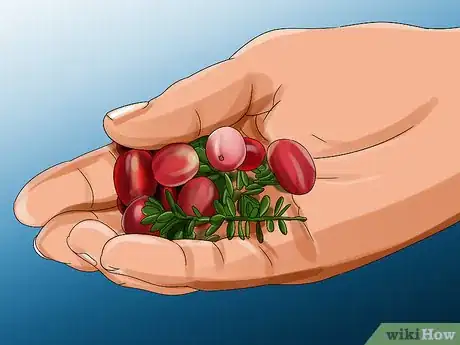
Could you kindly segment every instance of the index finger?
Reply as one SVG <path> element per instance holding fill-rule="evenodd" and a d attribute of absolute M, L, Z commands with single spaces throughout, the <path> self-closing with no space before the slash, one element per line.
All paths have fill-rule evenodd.
<path fill-rule="evenodd" d="M 52 217 L 63 212 L 76 210 L 83 211 L 100 210 L 116 206 L 116 194 L 112 178 L 113 170 L 117 155 L 115 144 L 110 144 L 69 161 L 59 164 L 44 171 L 29 181 L 21 191 L 14 202 L 14 212 L 18 220 L 25 225 L 39 227 L 47 223 Z"/>

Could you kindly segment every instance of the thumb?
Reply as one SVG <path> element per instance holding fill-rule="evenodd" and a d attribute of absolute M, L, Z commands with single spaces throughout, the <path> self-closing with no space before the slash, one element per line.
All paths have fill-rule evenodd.
<path fill-rule="evenodd" d="M 210 134 L 214 129 L 223 126 L 232 126 L 247 114 L 254 100 L 254 89 L 258 78 L 249 72 L 236 59 L 225 61 L 207 68 L 189 77 L 176 82 L 160 95 L 148 102 L 137 103 L 113 110 L 104 117 L 104 128 L 109 137 L 114 141 L 124 146 L 141 149 L 157 149 L 167 144 L 178 142 L 189 142 L 201 136 Z M 262 95 L 256 96 L 260 99 L 268 99 Z"/>

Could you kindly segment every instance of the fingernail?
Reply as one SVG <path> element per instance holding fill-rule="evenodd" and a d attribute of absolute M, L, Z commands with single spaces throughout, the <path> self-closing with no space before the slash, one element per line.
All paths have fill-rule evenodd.
<path fill-rule="evenodd" d="M 34 238 L 33 243 L 33 247 L 36 252 L 40 257 L 44 259 L 49 259 L 45 257 L 39 250 L 36 243 L 36 238 Z"/>
<path fill-rule="evenodd" d="M 139 102 L 141 103 L 136 103 L 124 106 L 113 110 L 106 114 L 108 115 L 106 116 L 113 120 L 117 118 L 119 118 L 131 113 L 137 110 L 145 108 L 148 104 L 148 102 Z"/>
<path fill-rule="evenodd" d="M 84 260 L 90 264 L 94 266 L 97 266 L 97 264 L 96 260 L 92 258 L 89 254 L 85 253 L 81 253 L 77 255 Z"/>

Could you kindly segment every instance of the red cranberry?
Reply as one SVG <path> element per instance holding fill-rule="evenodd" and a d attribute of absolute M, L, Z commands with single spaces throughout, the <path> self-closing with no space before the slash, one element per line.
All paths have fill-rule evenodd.
<path fill-rule="evenodd" d="M 151 168 L 151 162 L 152 158 L 149 152 L 141 150 L 130 150 L 119 156 L 115 164 L 114 171 L 114 185 L 118 196 L 124 205 L 128 205 L 136 198 L 143 195 L 148 195 L 150 196 L 154 194 L 157 186 L 157 183 L 154 178 Z"/>
<path fill-rule="evenodd" d="M 195 215 L 191 206 L 195 206 L 203 216 L 211 216 L 215 214 L 215 209 L 213 203 L 214 201 L 219 199 L 218 189 L 212 181 L 206 177 L 198 177 L 192 179 L 183 186 L 178 196 L 177 203 L 187 215 Z"/>
<path fill-rule="evenodd" d="M 242 164 L 239 166 L 238 170 L 246 171 L 250 171 L 255 169 L 261 165 L 264 159 L 265 155 L 265 149 L 263 145 L 258 141 L 249 137 L 245 137 L 244 140 L 246 147 L 246 157 Z"/>
<path fill-rule="evenodd" d="M 286 139 L 281 139 L 270 144 L 267 151 L 268 162 L 271 170 L 277 179 L 281 187 L 291 194 L 300 195 L 308 193 L 314 186 L 316 178 L 316 169 L 312 158 L 308 151 L 299 143 L 295 141 Z"/>
<path fill-rule="evenodd" d="M 142 212 L 142 208 L 144 207 L 147 200 L 148 200 L 148 196 L 141 196 L 132 201 L 125 211 L 122 218 L 122 227 L 123 231 L 127 234 L 148 234 L 157 236 L 160 234 L 157 232 L 150 232 L 151 225 L 145 225 L 141 224 L 142 219 L 146 216 Z"/>
<path fill-rule="evenodd" d="M 163 186 L 174 187 L 184 184 L 195 176 L 199 169 L 199 158 L 193 147 L 187 144 L 180 144 L 171 144 L 164 147 L 157 152 L 155 154 L 152 161 L 152 168 L 155 179 Z"/>

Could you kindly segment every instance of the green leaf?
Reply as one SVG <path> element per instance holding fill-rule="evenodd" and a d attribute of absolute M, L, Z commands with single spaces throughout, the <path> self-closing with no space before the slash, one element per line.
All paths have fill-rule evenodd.
<path fill-rule="evenodd" d="M 242 171 L 240 172 L 241 176 L 242 182 L 244 186 L 248 186 L 249 184 L 249 179 L 247 173 L 244 171 Z"/>
<path fill-rule="evenodd" d="M 257 195 L 263 192 L 264 190 L 264 188 L 259 188 L 261 189 L 257 189 L 249 190 L 245 191 L 244 194 L 249 196 L 250 195 Z"/>
<path fill-rule="evenodd" d="M 259 205 L 259 201 L 253 197 L 249 196 L 245 196 L 249 203 L 250 202 L 254 207 L 258 207 Z"/>
<path fill-rule="evenodd" d="M 199 168 L 199 173 L 204 174 L 206 174 L 212 172 L 212 170 L 209 166 L 205 164 L 201 164 Z"/>
<path fill-rule="evenodd" d="M 222 203 L 225 204 L 225 201 L 229 195 L 227 190 L 226 188 L 223 192 L 223 194 L 221 200 L 222 198 Z"/>
<path fill-rule="evenodd" d="M 280 230 L 283 235 L 286 235 L 287 233 L 287 228 L 286 224 L 284 220 L 278 220 L 278 225 Z"/>
<path fill-rule="evenodd" d="M 154 224 L 156 221 L 159 215 L 158 214 L 155 214 L 147 216 L 146 217 L 142 219 L 140 223 L 144 225 Z"/>
<path fill-rule="evenodd" d="M 220 240 L 220 236 L 219 236 L 215 234 L 216 235 L 212 235 L 206 238 L 206 240 L 213 242 L 215 242 L 219 240 Z"/>
<path fill-rule="evenodd" d="M 262 163 L 257 169 L 260 171 L 258 172 L 263 172 L 267 170 L 268 170 L 268 166 L 266 164 Z"/>
<path fill-rule="evenodd" d="M 214 181 L 214 183 L 218 189 L 220 198 L 222 198 L 226 189 L 226 184 L 225 179 L 223 175 L 224 174 L 219 174 L 218 178 Z"/>
<path fill-rule="evenodd" d="M 180 206 L 176 204 L 172 207 L 173 214 L 174 213 L 178 216 L 183 217 L 187 217 L 187 216 Z"/>
<path fill-rule="evenodd" d="M 285 206 L 277 215 L 277 216 L 281 216 L 288 210 L 291 205 L 289 204 Z"/>
<path fill-rule="evenodd" d="M 250 216 L 252 212 L 255 207 L 253 204 L 249 203 L 246 204 L 246 208 L 245 212 L 247 216 Z"/>
<path fill-rule="evenodd" d="M 281 208 L 284 202 L 284 197 L 279 197 L 276 203 L 274 211 L 274 215 L 277 215 Z"/>
<path fill-rule="evenodd" d="M 268 186 L 275 186 L 279 183 L 277 181 L 273 180 L 269 180 L 265 181 L 257 181 L 257 182 L 261 187 L 262 188 Z"/>
<path fill-rule="evenodd" d="M 246 238 L 250 238 L 250 222 L 248 221 L 246 221 L 245 226 L 245 234 Z"/>
<path fill-rule="evenodd" d="M 199 217 L 197 218 L 196 219 L 196 225 L 200 225 L 209 223 L 210 219 L 209 217 Z"/>
<path fill-rule="evenodd" d="M 152 226 L 150 230 L 152 232 L 159 231 L 165 226 L 166 226 L 167 223 L 155 222 Z"/>
<path fill-rule="evenodd" d="M 232 181 L 229 175 L 228 174 L 224 174 L 225 181 L 226 185 L 226 189 L 229 196 L 232 197 L 233 195 L 233 190 L 234 192 Z"/>
<path fill-rule="evenodd" d="M 263 243 L 264 239 L 264 238 L 260 222 L 257 222 L 256 225 L 256 236 L 259 243 Z"/>
<path fill-rule="evenodd" d="M 167 237 L 169 230 L 171 230 L 172 227 L 177 224 L 177 220 L 172 219 L 167 223 L 162 223 L 165 224 L 161 227 L 160 232 L 161 237 Z"/>
<path fill-rule="evenodd" d="M 226 201 L 225 199 L 226 205 L 229 211 L 231 216 L 235 217 L 236 216 L 236 212 L 235 207 L 233 200 L 229 197 L 227 197 Z"/>
<path fill-rule="evenodd" d="M 244 240 L 245 238 L 244 230 L 243 229 L 243 225 L 242 221 L 239 221 L 238 224 L 238 235 L 240 239 Z"/>
<path fill-rule="evenodd" d="M 190 234 L 184 234 L 184 239 L 192 239 L 192 240 L 196 238 L 196 235 L 194 231 Z"/>
<path fill-rule="evenodd" d="M 240 198 L 242 194 L 239 190 L 235 190 L 232 198 L 233 202 L 237 202 Z"/>
<path fill-rule="evenodd" d="M 269 174 L 263 177 L 258 176 L 257 179 L 259 181 L 269 181 L 274 179 L 276 177 L 273 175 L 274 174 L 270 172 Z"/>
<path fill-rule="evenodd" d="M 198 217 L 202 217 L 202 216 L 199 210 L 194 206 L 192 206 L 192 209 L 193 211 L 197 218 Z"/>
<path fill-rule="evenodd" d="M 274 230 L 274 224 L 273 220 L 267 220 L 266 223 L 267 229 L 269 232 L 273 232 Z"/>
<path fill-rule="evenodd" d="M 176 240 L 183 239 L 183 231 L 181 230 L 179 231 L 178 231 L 174 234 L 173 239 Z"/>
<path fill-rule="evenodd" d="M 222 204 L 219 200 L 216 200 L 212 203 L 214 204 L 214 208 L 215 208 L 218 214 L 226 215 L 225 209 L 224 208 Z"/>
<path fill-rule="evenodd" d="M 261 188 L 260 185 L 256 184 L 258 183 L 252 183 L 254 184 L 250 184 L 247 186 L 246 187 L 247 192 L 248 190 L 259 189 Z"/>
<path fill-rule="evenodd" d="M 167 202 L 171 209 L 173 209 L 175 204 L 176 204 L 170 191 L 169 190 L 165 190 L 165 194 Z"/>
<path fill-rule="evenodd" d="M 219 227 L 223 222 L 225 220 L 225 216 L 224 216 L 220 214 L 215 214 L 217 215 L 212 216 L 210 220 L 210 223 Z"/>
<path fill-rule="evenodd" d="M 208 237 L 212 235 L 219 229 L 220 225 L 213 225 L 213 224 L 206 230 L 205 235 L 207 237 Z"/>
<path fill-rule="evenodd" d="M 244 217 L 246 216 L 246 210 L 245 205 L 246 207 L 246 201 L 244 196 L 238 201 L 237 205 L 238 207 L 238 211 L 241 216 Z"/>
<path fill-rule="evenodd" d="M 241 190 L 243 186 L 243 183 L 241 175 L 241 171 L 238 171 L 237 173 L 236 186 L 238 190 Z"/>
<path fill-rule="evenodd" d="M 156 205 L 158 209 L 159 207 L 159 209 L 164 210 L 163 206 L 162 206 L 161 202 L 152 197 L 149 197 L 148 199 L 148 203 L 152 204 L 153 205 L 151 206 Z"/>
<path fill-rule="evenodd" d="M 197 154 L 200 161 L 200 162 L 207 163 L 205 164 L 209 163 L 208 159 L 206 155 L 205 149 L 201 147 L 196 147 L 195 150 Z"/>
<path fill-rule="evenodd" d="M 220 178 L 220 175 L 218 174 L 215 174 L 207 176 L 210 180 L 215 181 Z"/>
<path fill-rule="evenodd" d="M 196 224 L 196 220 L 194 218 L 193 220 L 189 222 L 186 228 L 185 234 L 184 234 L 188 239 L 193 233 L 194 235 L 194 229 Z"/>
<path fill-rule="evenodd" d="M 268 195 L 264 195 L 260 203 L 260 209 L 259 214 L 260 216 L 264 216 L 266 214 L 270 207 L 270 198 Z"/>
<path fill-rule="evenodd" d="M 250 214 L 250 218 L 256 218 L 258 216 L 259 212 L 259 207 L 253 207 L 253 208 Z"/>
<path fill-rule="evenodd" d="M 230 241 L 234 236 L 235 232 L 235 226 L 234 221 L 229 221 L 227 225 L 227 237 Z"/>
<path fill-rule="evenodd" d="M 266 169 L 264 166 L 264 170 L 260 172 L 260 173 L 256 175 L 257 179 L 262 179 L 270 175 L 271 174 L 272 174 L 271 170 L 267 167 Z"/>
<path fill-rule="evenodd" d="M 166 223 L 170 221 L 170 220 L 174 218 L 174 214 L 170 211 L 168 211 L 163 213 L 157 218 L 157 222 L 162 223 Z"/>
<path fill-rule="evenodd" d="M 142 209 L 142 213 L 146 216 L 148 216 L 161 213 L 164 211 L 154 206 L 144 206 Z"/>
<path fill-rule="evenodd" d="M 175 221 L 175 223 L 167 233 L 166 236 L 167 239 L 172 240 L 183 239 L 184 237 L 184 225 L 185 225 L 184 221 Z"/>

